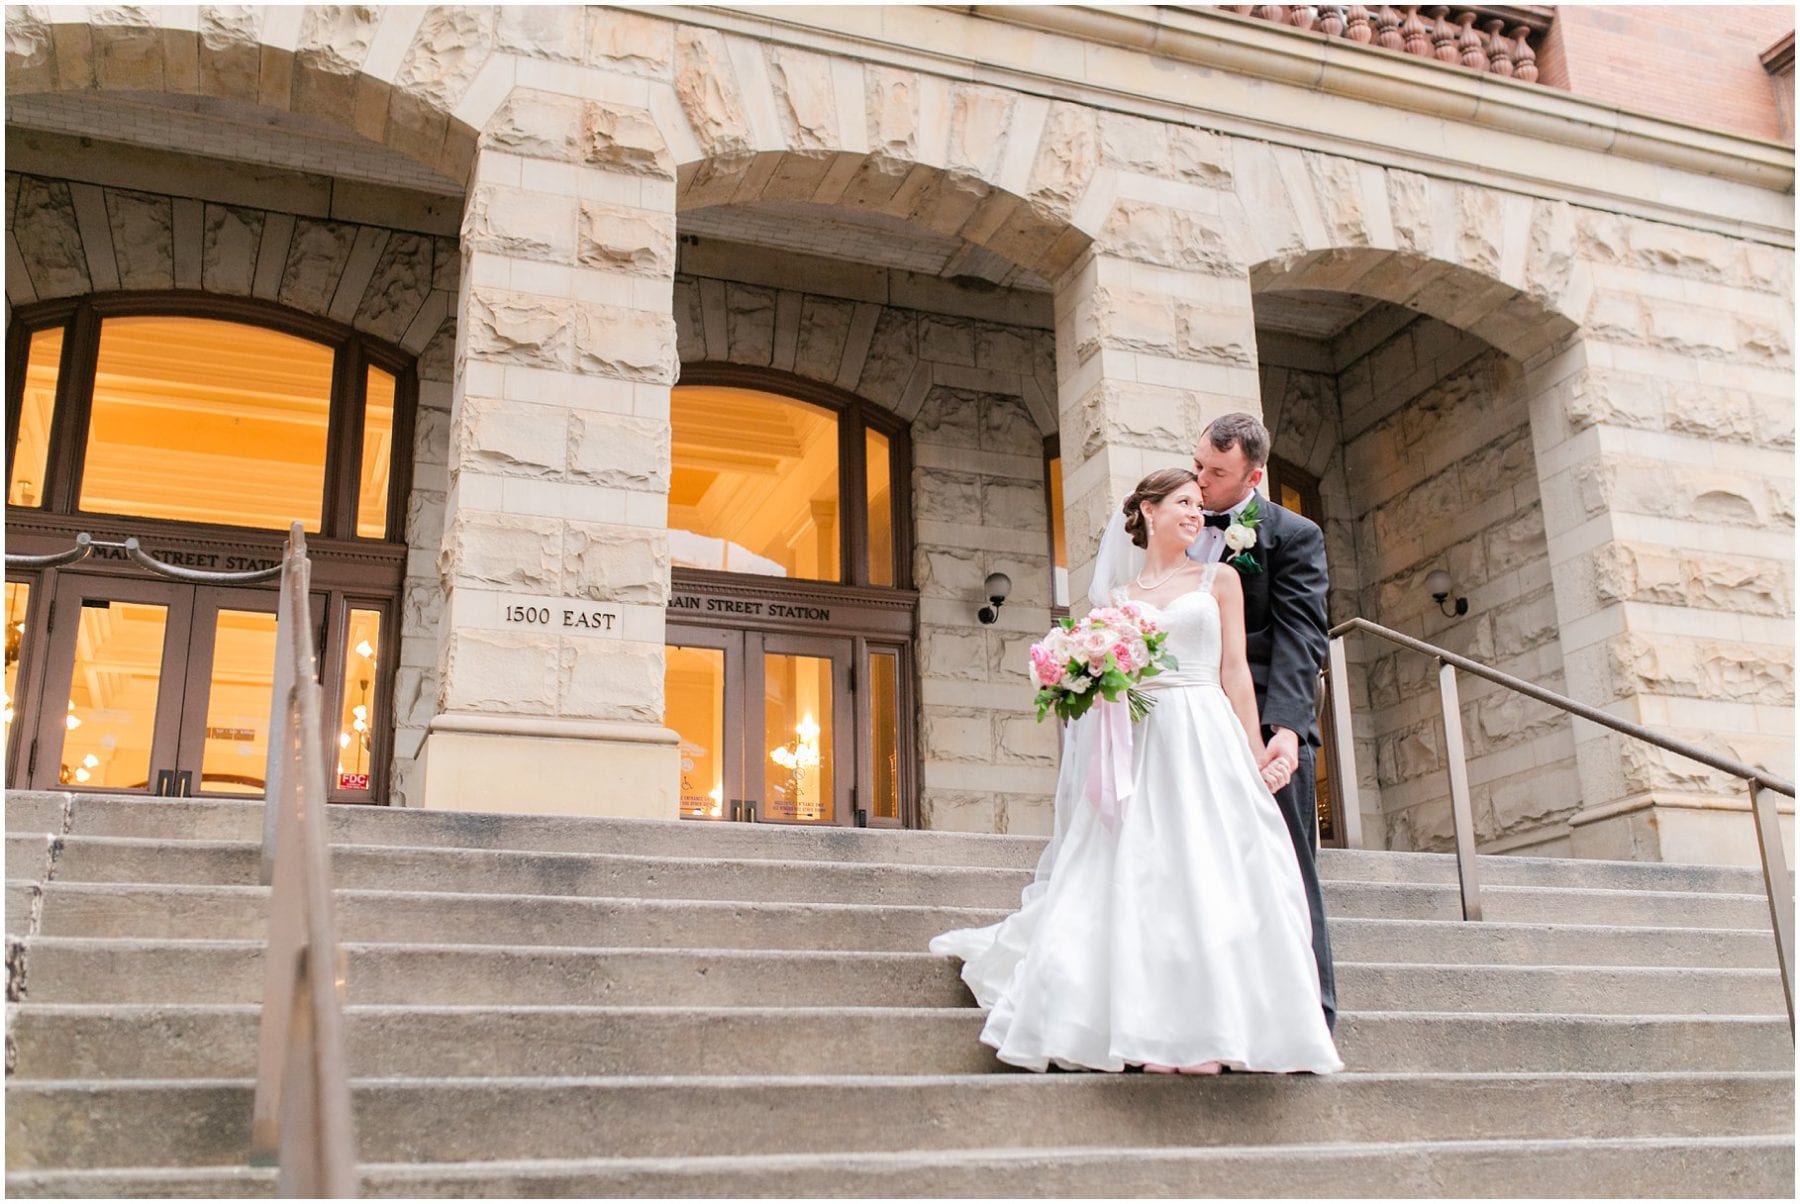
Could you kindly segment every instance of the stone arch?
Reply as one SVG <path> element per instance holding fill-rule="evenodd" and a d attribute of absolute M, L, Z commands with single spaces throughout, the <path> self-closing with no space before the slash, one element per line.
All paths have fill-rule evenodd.
<path fill-rule="evenodd" d="M 1249 268 L 1253 295 L 1316 291 L 1352 294 L 1401 308 L 1370 311 L 1339 335 L 1323 375 L 1270 363 L 1261 366 L 1265 414 L 1276 435 L 1275 453 L 1318 476 L 1332 577 L 1331 620 L 1363 615 L 1567 693 L 1550 548 L 1560 521 L 1544 507 L 1539 451 L 1559 436 L 1544 429 L 1538 397 L 1579 355 L 1587 284 L 1572 256 L 1573 216 L 1562 203 L 1535 201 L 1413 177 L 1419 196 L 1441 202 L 1414 205 L 1403 238 L 1393 232 L 1392 187 L 1359 190 L 1387 207 L 1340 213 L 1336 245 L 1300 246 L 1308 221 L 1264 237 L 1290 240 L 1287 248 Z M 1567 851 L 1566 816 L 1577 810 L 1582 791 L 1572 725 L 1559 713 L 1479 682 L 1465 682 L 1463 700 L 1479 840 L 1491 850 Z M 1422 703 L 1434 689 L 1427 661 L 1365 640 L 1358 656 L 1356 730 L 1365 801 L 1383 809 L 1364 820 L 1376 843 L 1395 848 L 1448 848 L 1449 808 L 1436 788 L 1446 756 L 1434 711 Z M 1447 568 L 1473 604 L 1465 618 L 1443 616 L 1432 606 L 1423 582 L 1435 568 Z M 1313 156 L 1297 156 L 1315 168 L 1284 213 L 1327 203 L 1333 178 Z"/>
<path fill-rule="evenodd" d="M 679 363 L 717 362 L 769 368 L 840 388 L 912 423 L 932 398 L 951 393 L 996 395 L 1016 399 L 1041 437 L 1057 431 L 1052 332 L 776 288 L 705 278 L 677 277 L 674 304 Z"/>
<path fill-rule="evenodd" d="M 9 301 L 19 304 L 122 291 L 191 291 L 213 295 L 252 297 L 344 325 L 418 354 L 424 379 L 448 379 L 457 268 L 457 247 L 454 239 L 353 223 L 318 220 L 266 210 L 16 174 L 8 179 L 9 241 L 20 250 L 20 266 L 7 277 Z"/>
<path fill-rule="evenodd" d="M 673 103 L 656 112 L 676 165 L 677 209 L 776 201 L 846 207 L 916 223 L 921 229 L 982 247 L 1053 283 L 1091 245 L 1107 208 L 1097 112 L 1083 106 L 726 35 L 714 30 L 679 25 L 674 32 Z"/>
<path fill-rule="evenodd" d="M 1583 323 L 1593 282 L 1577 254 L 1577 212 L 1571 204 L 1364 163 L 1322 153 L 1247 142 L 1238 145 L 1236 192 L 1242 208 L 1233 222 L 1239 244 L 1247 249 L 1252 291 L 1307 289 L 1361 294 L 1426 313 L 1480 338 L 1526 365 L 1566 343 Z"/>
<path fill-rule="evenodd" d="M 480 121 L 493 106 L 487 94 L 510 84 L 511 61 L 494 52 L 533 36 L 531 9 L 510 17 L 502 10 L 451 7 L 253 6 L 43 8 L 19 6 L 9 9 L 6 20 L 6 90 L 10 99 L 41 93 L 102 92 L 169 94 L 251 106 L 400 155 L 459 188 L 466 184 L 473 164 Z"/>

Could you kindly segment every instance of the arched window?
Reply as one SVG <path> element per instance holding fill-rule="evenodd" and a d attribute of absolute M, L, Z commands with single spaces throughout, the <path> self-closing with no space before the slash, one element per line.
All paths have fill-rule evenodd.
<path fill-rule="evenodd" d="M 916 820 L 912 642 L 918 604 L 910 585 L 909 452 L 904 422 L 844 392 L 780 373 L 727 365 L 687 365 L 671 398 L 672 447 L 668 523 L 673 566 L 665 679 L 665 722 L 681 735 L 681 815 L 692 819 L 830 825 L 903 826 Z"/>
<path fill-rule="evenodd" d="M 253 300 L 178 293 L 99 296 L 19 308 L 8 332 L 8 545 L 22 552 L 62 551 L 82 529 L 107 540 L 136 535 L 155 556 L 200 569 L 234 570 L 271 564 L 292 521 L 303 522 L 309 538 L 326 705 L 338 720 L 334 799 L 380 801 L 391 747 L 391 686 L 399 641 L 395 623 L 408 550 L 403 545 L 416 382 L 410 356 L 353 330 Z M 122 558 L 95 556 L 62 570 L 8 572 L 6 700 L 8 780 L 29 786 L 187 794 L 253 794 L 261 792 L 274 656 L 274 589 L 182 585 L 154 577 Z"/>
<path fill-rule="evenodd" d="M 672 456 L 669 511 L 671 554 L 678 567 L 791 579 L 893 588 L 906 580 L 905 550 L 898 541 L 904 499 L 894 486 L 904 455 L 898 420 L 847 395 L 797 381 L 773 392 L 765 378 L 721 368 L 689 367 L 671 397 Z"/>
<path fill-rule="evenodd" d="M 408 356 L 343 329 L 257 303 L 183 297 L 120 296 L 20 310 L 9 333 L 8 506 L 63 514 L 114 515 L 180 522 L 284 530 L 295 518 L 330 538 L 397 540 L 406 495 L 395 464 L 414 385 Z"/>

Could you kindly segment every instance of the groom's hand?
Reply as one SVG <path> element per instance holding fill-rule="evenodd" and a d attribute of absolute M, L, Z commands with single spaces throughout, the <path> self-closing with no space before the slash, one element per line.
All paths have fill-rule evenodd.
<path fill-rule="evenodd" d="M 1299 762 L 1297 734 L 1291 729 L 1275 726 L 1267 743 L 1259 768 L 1264 771 L 1274 790 L 1285 786 L 1297 770 Z"/>

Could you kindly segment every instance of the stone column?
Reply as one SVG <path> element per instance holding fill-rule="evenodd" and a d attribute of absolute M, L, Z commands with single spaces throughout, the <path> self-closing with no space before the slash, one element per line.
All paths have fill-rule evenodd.
<path fill-rule="evenodd" d="M 1793 400 L 1791 253 L 1670 226 L 1593 213 L 1583 217 L 1579 243 L 1595 279 L 1582 342 L 1532 373 L 1533 422 L 1567 683 L 1574 696 L 1620 716 L 1786 776 L 1793 774 Z M 1584 809 L 1572 817 L 1572 849 L 1577 856 L 1751 864 L 1758 854 L 1745 791 L 1740 782 L 1648 745 L 1578 721 L 1575 729 Z"/>
<path fill-rule="evenodd" d="M 1056 282 L 1055 308 L 1058 404 L 1073 610 L 1084 611 L 1099 537 L 1115 508 L 1145 474 L 1157 468 L 1190 464 L 1198 437 L 1210 419 L 1229 411 L 1261 412 L 1252 300 L 1246 270 L 1229 237 L 1218 190 L 1132 176 L 1133 194 L 1116 199 L 1092 249 Z"/>
<path fill-rule="evenodd" d="M 543 68 L 538 79 L 569 79 L 567 94 L 515 86 L 482 132 L 465 221 L 445 533 L 439 569 L 447 599 L 440 704 L 425 744 L 425 805 L 441 808 L 676 817 L 677 736 L 663 726 L 664 609 L 669 584 L 666 514 L 670 451 L 669 390 L 676 367 L 672 305 L 675 188 L 672 157 L 647 105 L 646 81 L 620 78 L 609 83 Z"/>

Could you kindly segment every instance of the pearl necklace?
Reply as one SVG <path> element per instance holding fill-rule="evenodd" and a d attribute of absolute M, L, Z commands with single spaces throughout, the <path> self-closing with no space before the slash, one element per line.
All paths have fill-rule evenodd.
<path fill-rule="evenodd" d="M 1134 582 L 1139 588 L 1147 593 L 1153 592 L 1165 584 L 1187 566 L 1179 563 L 1153 584 L 1146 585 L 1141 573 Z"/>

